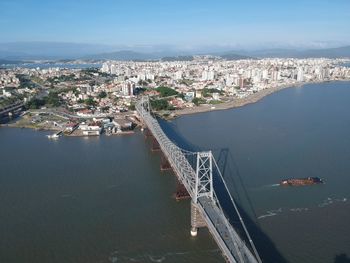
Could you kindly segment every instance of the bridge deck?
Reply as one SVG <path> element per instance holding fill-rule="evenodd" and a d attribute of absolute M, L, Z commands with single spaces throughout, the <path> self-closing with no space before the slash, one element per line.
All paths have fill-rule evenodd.
<path fill-rule="evenodd" d="M 216 197 L 215 192 L 213 197 L 203 196 L 198 197 L 195 195 L 196 173 L 191 165 L 188 161 L 185 154 L 189 153 L 188 151 L 184 151 L 172 142 L 170 141 L 161 128 L 158 122 L 143 105 L 143 100 L 136 105 L 136 109 L 140 117 L 150 130 L 158 142 L 162 151 L 167 158 L 176 175 L 180 181 L 185 187 L 192 199 L 197 201 L 197 205 L 209 230 L 228 262 L 248 262 L 257 263 L 258 259 L 253 254 L 245 243 L 240 237 L 233 227 L 228 221 Z"/>
<path fill-rule="evenodd" d="M 209 230 L 213 236 L 218 245 L 224 254 L 230 262 L 257 262 L 257 261 L 250 251 L 246 245 L 232 226 L 227 220 L 222 210 L 210 199 L 205 197 L 201 197 L 198 202 L 201 209 Z"/>
<path fill-rule="evenodd" d="M 24 104 L 22 103 L 14 103 L 16 104 L 7 105 L 9 106 L 0 109 L 0 115 L 2 115 L 14 110 L 15 110 L 24 106 Z"/>

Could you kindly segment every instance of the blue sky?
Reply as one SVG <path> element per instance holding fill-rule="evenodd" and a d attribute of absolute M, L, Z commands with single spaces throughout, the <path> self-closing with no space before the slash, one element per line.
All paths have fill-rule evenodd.
<path fill-rule="evenodd" d="M 206 46 L 219 45 L 237 47 L 263 47 L 336 46 L 350 43 L 350 0 L 281 0 L 277 1 L 249 0 L 244 1 L 230 0 L 92 0 L 0 0 L 0 42 L 33 41 L 50 41 L 120 45 L 163 45 L 168 44 L 186 48 L 190 48 L 194 46 Z"/>

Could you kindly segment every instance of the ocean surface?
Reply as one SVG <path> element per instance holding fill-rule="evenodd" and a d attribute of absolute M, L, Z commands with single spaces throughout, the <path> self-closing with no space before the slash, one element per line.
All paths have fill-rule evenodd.
<path fill-rule="evenodd" d="M 57 141 L 47 140 L 46 132 L 24 129 L 0 128 L 0 262 L 159 262 L 224 262 L 220 252 L 207 230 L 201 228 L 196 238 L 190 238 L 190 210 L 189 201 L 176 202 L 172 196 L 176 187 L 176 180 L 170 172 L 160 172 L 160 162 L 159 153 L 150 152 L 150 143 L 140 131 L 130 136 L 90 138 L 61 138 Z M 241 108 L 184 116 L 169 122 L 160 122 L 167 134 L 181 146 L 190 150 L 212 150 L 221 169 L 230 190 L 240 207 L 258 249 L 265 262 L 293 262 L 297 263 L 328 262 L 340 263 L 339 259 L 350 257 L 350 102 L 350 82 L 330 82 L 283 90 L 264 98 L 258 102 Z M 284 178 L 318 176 L 324 180 L 326 184 L 304 187 L 279 187 L 278 183 Z"/>
<path fill-rule="evenodd" d="M 186 149 L 205 150 L 212 150 L 220 166 L 229 189 L 246 214 L 246 219 L 252 231 L 258 226 L 266 236 L 260 241 L 261 232 L 252 233 L 258 247 L 266 260 L 275 256 L 281 261 L 302 263 L 311 262 L 336 262 L 337 255 L 345 254 L 350 258 L 350 93 L 350 82 L 330 82 L 321 84 L 310 84 L 302 87 L 285 89 L 269 96 L 254 104 L 235 109 L 184 116 L 170 123 L 161 122 L 170 137 Z M 325 184 L 303 187 L 281 187 L 277 184 L 282 180 L 287 178 L 316 176 L 322 178 Z M 265 246 L 266 241 L 270 242 L 272 250 Z"/>

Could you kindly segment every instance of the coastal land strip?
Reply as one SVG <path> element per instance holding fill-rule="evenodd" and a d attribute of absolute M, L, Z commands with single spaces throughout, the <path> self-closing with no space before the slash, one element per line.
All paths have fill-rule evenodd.
<path fill-rule="evenodd" d="M 174 119 L 181 116 L 186 115 L 201 113 L 212 111 L 225 110 L 229 109 L 234 108 L 242 107 L 246 105 L 255 103 L 259 101 L 265 97 L 282 90 L 287 88 L 304 87 L 305 85 L 329 82 L 340 81 L 350 81 L 349 79 L 345 80 L 323 81 L 316 81 L 301 83 L 290 84 L 286 84 L 280 85 L 273 87 L 251 94 L 246 97 L 242 98 L 235 98 L 229 101 L 218 104 L 204 104 L 199 106 L 177 110 L 170 114 L 166 117 L 163 115 L 159 115 L 168 120 Z"/>

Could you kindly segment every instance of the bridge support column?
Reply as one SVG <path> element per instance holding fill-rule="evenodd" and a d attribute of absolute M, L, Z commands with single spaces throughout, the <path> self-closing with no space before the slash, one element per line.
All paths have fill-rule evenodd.
<path fill-rule="evenodd" d="M 144 135 L 146 139 L 152 136 L 152 134 L 148 128 L 146 126 L 144 129 Z"/>
<path fill-rule="evenodd" d="M 165 156 L 164 153 L 161 153 L 161 159 L 160 170 L 162 171 L 171 170 L 172 168 L 169 162 Z"/>
<path fill-rule="evenodd" d="M 206 225 L 205 221 L 200 212 L 196 204 L 192 201 L 191 202 L 191 230 L 190 232 L 192 237 L 197 236 L 197 234 L 198 228 L 203 227 L 207 226 Z"/>
<path fill-rule="evenodd" d="M 191 198 L 185 187 L 181 182 L 177 181 L 176 191 L 175 196 L 176 201 L 178 201 Z"/>
<path fill-rule="evenodd" d="M 152 136 L 152 142 L 151 151 L 160 151 L 160 146 L 156 138 Z"/>

